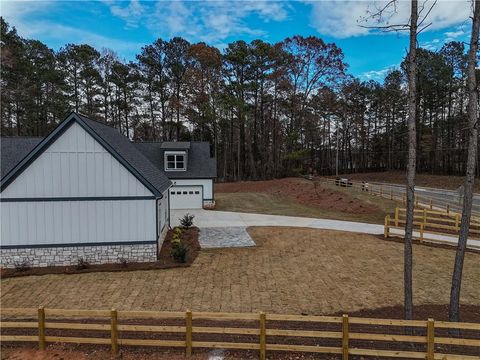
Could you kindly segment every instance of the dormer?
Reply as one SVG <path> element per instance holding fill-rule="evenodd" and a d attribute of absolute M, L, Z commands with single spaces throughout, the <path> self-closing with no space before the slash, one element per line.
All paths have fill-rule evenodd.
<path fill-rule="evenodd" d="M 165 171 L 187 171 L 187 164 L 188 152 L 190 148 L 190 142 L 163 142 L 160 148 L 164 149 L 164 167 Z"/>

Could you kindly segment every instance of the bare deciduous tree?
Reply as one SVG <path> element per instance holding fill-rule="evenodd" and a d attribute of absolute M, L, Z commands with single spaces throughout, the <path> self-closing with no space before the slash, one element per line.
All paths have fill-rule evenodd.
<path fill-rule="evenodd" d="M 468 107 L 468 125 L 469 137 L 468 152 L 464 190 L 462 216 L 458 243 L 452 280 L 449 314 L 449 321 L 460 321 L 460 316 L 459 305 L 461 286 L 463 266 L 469 231 L 472 208 L 473 189 L 474 185 L 478 140 L 478 94 L 475 70 L 479 36 L 480 16 L 480 0 L 473 0 L 472 32 L 471 36 L 468 63 L 467 76 L 468 96 L 469 100 Z"/>

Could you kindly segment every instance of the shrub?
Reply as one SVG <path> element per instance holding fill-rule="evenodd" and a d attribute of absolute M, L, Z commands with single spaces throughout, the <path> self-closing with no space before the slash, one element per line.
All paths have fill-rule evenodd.
<path fill-rule="evenodd" d="M 126 258 L 120 257 L 118 259 L 118 263 L 123 267 L 127 267 L 128 265 L 128 260 Z"/>
<path fill-rule="evenodd" d="M 180 263 L 184 263 L 186 262 L 186 258 L 188 251 L 188 249 L 184 244 L 180 243 L 173 247 L 172 252 L 171 254 L 175 261 Z"/>
<path fill-rule="evenodd" d="M 79 257 L 77 263 L 77 270 L 81 270 L 89 268 L 90 266 L 89 262 L 88 262 L 81 257 Z"/>
<path fill-rule="evenodd" d="M 27 271 L 31 269 L 30 263 L 26 260 L 22 260 L 24 261 L 16 262 L 14 263 L 15 271 L 18 272 L 23 272 Z"/>
<path fill-rule="evenodd" d="M 183 228 L 188 229 L 193 226 L 193 220 L 195 216 L 188 213 L 184 215 L 183 218 L 180 219 L 180 224 L 181 224 Z"/>

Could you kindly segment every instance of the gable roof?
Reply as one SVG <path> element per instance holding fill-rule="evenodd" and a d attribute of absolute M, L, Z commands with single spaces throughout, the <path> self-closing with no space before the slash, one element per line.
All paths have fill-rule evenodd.
<path fill-rule="evenodd" d="M 172 184 L 163 172 L 158 170 L 131 142 L 116 129 L 104 124 L 90 119 L 73 112 L 63 121 L 46 137 L 42 140 L 15 165 L 5 174 L 2 173 L 1 186 L 1 192 L 33 161 L 51 144 L 72 124 L 76 122 L 96 140 L 115 158 L 121 163 L 144 185 L 157 197 L 162 197 L 162 193 Z M 2 163 L 4 155 L 2 150 Z"/>
<path fill-rule="evenodd" d="M 44 138 L 38 137 L 2 137 L 0 142 L 1 160 L 1 166 L 0 177 L 2 178 L 10 171 Z"/>
<path fill-rule="evenodd" d="M 204 178 L 216 178 L 217 174 L 216 163 L 215 157 L 210 157 L 210 144 L 207 142 L 188 142 L 189 148 L 187 158 L 187 167 L 186 171 L 166 171 L 165 174 L 168 178 L 173 179 Z M 164 171 L 165 167 L 164 160 L 164 152 L 174 148 L 168 147 L 175 142 L 135 142 L 134 144 L 159 170 Z M 186 144 L 183 142 L 179 142 L 176 144 Z M 179 150 L 183 148 L 176 148 Z"/>
<path fill-rule="evenodd" d="M 162 149 L 175 150 L 179 149 L 182 150 L 186 149 L 184 150 L 190 149 L 191 142 L 178 142 L 166 141 L 161 143 L 161 147 Z"/>

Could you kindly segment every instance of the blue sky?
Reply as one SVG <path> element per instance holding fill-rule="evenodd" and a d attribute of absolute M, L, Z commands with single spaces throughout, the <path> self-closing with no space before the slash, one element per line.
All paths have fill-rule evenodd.
<path fill-rule="evenodd" d="M 359 26 L 359 24 L 376 25 L 371 20 L 364 24 L 362 18 L 383 4 L 384 0 L 338 1 L 236 1 L 230 0 L 208 1 L 142 1 L 138 0 L 120 1 L 111 0 L 93 1 L 22 1 L 4 1 L 0 2 L 0 12 L 11 25 L 16 27 L 20 35 L 29 38 L 39 39 L 55 50 L 67 43 L 88 43 L 98 49 L 109 48 L 117 52 L 121 59 L 133 60 L 141 47 L 152 42 L 159 37 L 166 39 L 176 36 L 181 36 L 192 42 L 204 41 L 221 49 L 230 42 L 241 39 L 248 42 L 257 38 L 270 42 L 276 42 L 296 34 L 317 36 L 328 42 L 334 42 L 343 50 L 350 73 L 364 80 L 372 79 L 381 80 L 388 70 L 399 66 L 408 46 L 408 34 L 382 33 Z M 433 50 L 438 49 L 446 42 L 452 40 L 468 42 L 470 27 L 469 17 L 471 10 L 469 0 L 438 0 L 425 22 L 431 24 L 419 37 L 419 44 Z M 399 0 L 397 11 L 387 16 L 385 20 L 395 24 L 407 22 L 409 13 L 409 0 Z M 420 0 L 420 5 L 425 4 L 424 14 L 434 0 Z"/>

